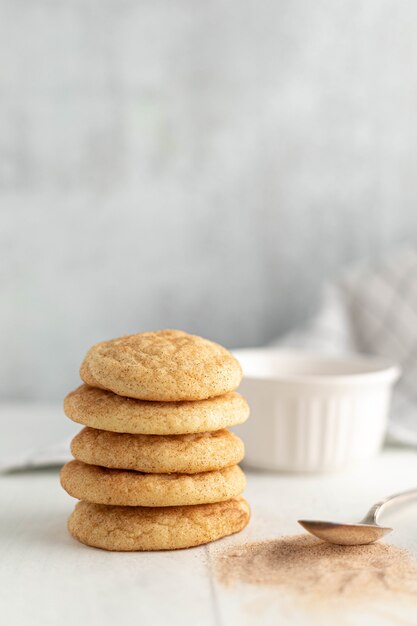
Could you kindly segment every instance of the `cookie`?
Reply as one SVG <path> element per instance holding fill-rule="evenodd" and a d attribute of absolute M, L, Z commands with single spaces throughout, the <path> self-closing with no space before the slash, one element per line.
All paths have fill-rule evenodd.
<path fill-rule="evenodd" d="M 206 432 L 213 431 L 242 423 L 249 417 L 249 408 L 245 399 L 236 392 L 231 392 L 215 398 L 191 402 L 155 402 L 143 401 L 122 397 L 111 392 L 86 385 L 81 385 L 64 399 L 64 409 L 67 416 L 74 421 L 94 428 L 116 432 L 139 434 L 167 435 Z"/>
<path fill-rule="evenodd" d="M 100 504 L 127 506 L 161 507 L 210 503 L 224 501 L 241 494 L 245 487 L 246 483 L 245 477 L 242 471 L 237 465 L 215 471 L 196 474 L 149 474 L 126 470 L 104 468 L 99 466 L 91 465 L 76 460 L 68 463 L 61 469 L 61 485 L 72 496 L 79 499 Z"/>
<path fill-rule="evenodd" d="M 217 396 L 236 389 L 241 382 L 242 374 L 240 365 L 228 350 L 216 343 L 178 330 L 163 330 L 125 336 L 96 344 L 88 352 L 81 366 L 80 374 L 83 381 L 92 386 L 110 390 L 119 395 L 144 400 L 166 402 L 185 400 L 190 401 L 202 400 Z"/>
<path fill-rule="evenodd" d="M 68 521 L 68 529 L 72 536 L 80 542 L 90 546 L 115 551 L 140 551 L 181 549 L 208 543 L 243 530 L 250 520 L 250 507 L 244 498 L 239 497 L 223 502 L 208 504 L 157 508 L 108 506 L 79 501 Z"/>
<path fill-rule="evenodd" d="M 109 468 L 123 469 L 151 473 L 186 473 L 191 474 L 217 470 L 237 464 L 244 458 L 244 444 L 237 436 L 226 430 L 222 430 L 206 433 L 164 436 L 152 435 L 138 435 L 114 433 L 86 427 L 71 441 L 71 451 L 75 458 L 88 464 L 97 465 Z"/>

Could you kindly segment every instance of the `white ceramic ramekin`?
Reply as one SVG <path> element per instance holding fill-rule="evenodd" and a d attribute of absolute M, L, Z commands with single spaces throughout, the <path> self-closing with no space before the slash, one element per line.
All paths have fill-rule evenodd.
<path fill-rule="evenodd" d="M 246 452 L 245 460 L 248 465 L 257 468 L 296 472 L 322 472 L 336 470 L 369 458 L 377 453 L 384 440 L 393 385 L 400 375 L 400 368 L 383 359 L 370 357 L 328 358 L 295 351 L 271 349 L 247 349 L 233 352 L 243 367 L 244 377 L 239 391 L 247 398 L 251 409 L 251 415 L 248 421 L 239 427 L 239 434 L 245 442 Z"/>

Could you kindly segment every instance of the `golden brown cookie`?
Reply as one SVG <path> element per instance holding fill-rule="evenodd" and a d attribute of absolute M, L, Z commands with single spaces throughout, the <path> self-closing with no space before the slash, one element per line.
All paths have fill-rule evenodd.
<path fill-rule="evenodd" d="M 206 433 L 164 436 L 152 435 L 141 435 L 114 433 L 87 427 L 75 436 L 71 443 L 71 450 L 74 457 L 84 463 L 111 468 L 131 470 L 150 473 L 182 473 L 191 474 L 217 470 L 237 464 L 244 458 L 244 444 L 236 435 L 226 430 L 222 430 Z"/>
<path fill-rule="evenodd" d="M 141 551 L 178 549 L 191 547 L 210 542 L 243 530 L 250 520 L 250 507 L 244 498 L 238 497 L 227 501 L 211 504 L 157 508 L 108 506 L 83 502 L 78 503 L 68 522 L 68 530 L 74 538 L 87 545 L 113 551 Z"/>
<path fill-rule="evenodd" d="M 64 399 L 64 409 L 67 416 L 74 421 L 94 428 L 116 432 L 139 434 L 164 435 L 193 433 L 214 431 L 242 423 L 249 417 L 249 408 L 245 399 L 236 392 L 231 392 L 215 398 L 191 402 L 155 402 L 136 400 L 120 396 L 108 391 L 85 385 L 81 385 Z"/>
<path fill-rule="evenodd" d="M 158 401 L 193 401 L 211 398 L 236 389 L 241 382 L 242 372 L 239 363 L 228 350 L 216 343 L 178 330 L 163 330 L 125 336 L 96 344 L 88 352 L 81 366 L 80 373 L 82 380 L 89 385 L 110 390 L 119 395 L 143 400 Z"/>
<path fill-rule="evenodd" d="M 227 500 L 241 494 L 245 487 L 246 483 L 245 477 L 242 471 L 237 465 L 215 471 L 196 474 L 147 474 L 128 470 L 110 469 L 88 464 L 76 460 L 68 463 L 61 469 L 61 483 L 64 489 L 72 496 L 79 499 L 100 504 L 127 506 L 142 506 L 149 507 L 189 505 L 218 502 Z"/>

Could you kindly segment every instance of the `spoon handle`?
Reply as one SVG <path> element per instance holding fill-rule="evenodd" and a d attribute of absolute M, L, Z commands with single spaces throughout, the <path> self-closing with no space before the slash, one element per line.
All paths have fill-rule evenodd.
<path fill-rule="evenodd" d="M 391 495 L 379 501 L 372 506 L 360 523 L 369 524 L 377 524 L 377 519 L 385 506 L 393 503 L 406 502 L 410 501 L 415 498 L 417 498 L 417 488 Z"/>

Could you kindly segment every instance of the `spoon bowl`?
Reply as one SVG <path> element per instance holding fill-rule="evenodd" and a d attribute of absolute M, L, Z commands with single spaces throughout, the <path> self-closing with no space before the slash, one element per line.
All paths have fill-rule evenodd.
<path fill-rule="evenodd" d="M 391 532 L 392 528 L 380 526 L 376 524 L 365 524 L 361 523 L 351 524 L 326 521 L 312 520 L 299 520 L 298 522 L 306 531 L 320 539 L 333 544 L 350 546 L 357 545 L 364 545 L 372 543 L 379 540 L 385 535 Z"/>

